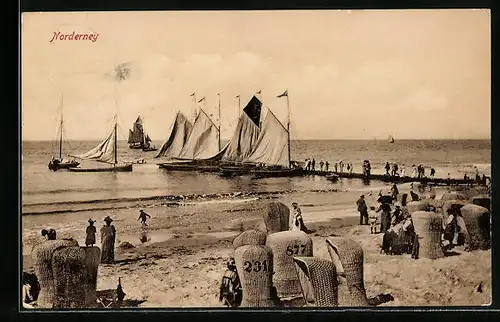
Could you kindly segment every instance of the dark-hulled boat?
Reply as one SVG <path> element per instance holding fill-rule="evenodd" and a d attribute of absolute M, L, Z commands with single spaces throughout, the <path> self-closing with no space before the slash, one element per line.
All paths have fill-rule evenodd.
<path fill-rule="evenodd" d="M 132 170 L 132 164 L 127 164 L 125 165 L 121 165 L 105 167 L 95 168 L 77 168 L 79 167 L 68 169 L 72 172 L 131 172 Z"/>
<path fill-rule="evenodd" d="M 156 151 L 159 149 L 151 145 L 151 139 L 144 129 L 142 120 L 140 116 L 139 116 L 133 125 L 133 130 L 129 130 L 128 144 L 131 149 L 141 149 L 145 152 Z"/>

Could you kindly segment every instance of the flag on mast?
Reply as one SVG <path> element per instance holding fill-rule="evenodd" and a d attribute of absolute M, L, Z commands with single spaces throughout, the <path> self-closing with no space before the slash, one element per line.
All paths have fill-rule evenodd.
<path fill-rule="evenodd" d="M 255 93 L 257 94 L 261 94 L 261 90 L 260 90 Z"/>
<path fill-rule="evenodd" d="M 195 94 L 195 92 L 194 92 L 190 94 L 190 96 L 194 96 Z"/>
<path fill-rule="evenodd" d="M 284 96 L 288 96 L 288 91 L 287 90 L 282 94 L 277 96 L 277 98 L 284 97 Z"/>
<path fill-rule="evenodd" d="M 204 97 L 197 102 L 200 103 L 205 100 L 205 97 Z"/>

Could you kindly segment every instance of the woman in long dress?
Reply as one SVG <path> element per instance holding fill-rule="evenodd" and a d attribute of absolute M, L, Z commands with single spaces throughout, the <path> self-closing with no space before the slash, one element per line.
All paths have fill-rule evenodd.
<path fill-rule="evenodd" d="M 100 229 L 101 235 L 101 241 L 102 245 L 101 250 L 101 263 L 110 264 L 114 263 L 114 249 L 116 234 L 116 228 L 110 223 L 113 221 L 108 215 L 104 220 L 106 224 Z"/>

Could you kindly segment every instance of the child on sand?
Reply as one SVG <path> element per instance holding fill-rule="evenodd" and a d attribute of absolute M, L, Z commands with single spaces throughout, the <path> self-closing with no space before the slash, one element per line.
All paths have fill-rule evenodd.
<path fill-rule="evenodd" d="M 377 232 L 378 219 L 378 215 L 374 206 L 371 206 L 370 209 L 369 214 L 369 218 L 370 228 L 371 234 L 376 234 Z"/>

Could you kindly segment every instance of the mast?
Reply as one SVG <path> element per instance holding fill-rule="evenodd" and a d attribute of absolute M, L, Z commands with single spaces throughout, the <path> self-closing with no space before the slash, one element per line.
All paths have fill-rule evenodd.
<path fill-rule="evenodd" d="M 291 138 L 290 131 L 290 114 L 289 99 L 288 92 L 286 96 L 288 115 L 287 129 L 288 135 L 288 150 L 289 166 L 290 168 L 291 160 L 291 143 L 290 136 Z"/>
<path fill-rule="evenodd" d="M 220 93 L 217 93 L 218 97 L 218 149 L 220 152 L 221 148 L 221 116 L 220 99 Z"/>
<path fill-rule="evenodd" d="M 116 166 L 117 162 L 117 116 L 115 113 L 114 135 L 114 163 Z"/>
<path fill-rule="evenodd" d="M 193 92 L 190 96 L 194 97 L 193 98 L 194 105 L 194 109 L 192 110 L 193 124 L 196 119 L 197 104 L 197 100 L 195 92 Z"/>
<path fill-rule="evenodd" d="M 241 106 L 240 101 L 240 95 L 237 95 L 236 97 L 238 100 L 238 118 L 240 117 L 240 113 L 241 109 L 240 106 Z"/>
<path fill-rule="evenodd" d="M 59 151 L 59 158 L 61 161 L 62 157 L 62 150 L 63 132 L 63 114 L 62 110 L 63 104 L 63 95 L 62 93 L 61 100 L 61 115 L 60 130 L 60 134 Z"/>

